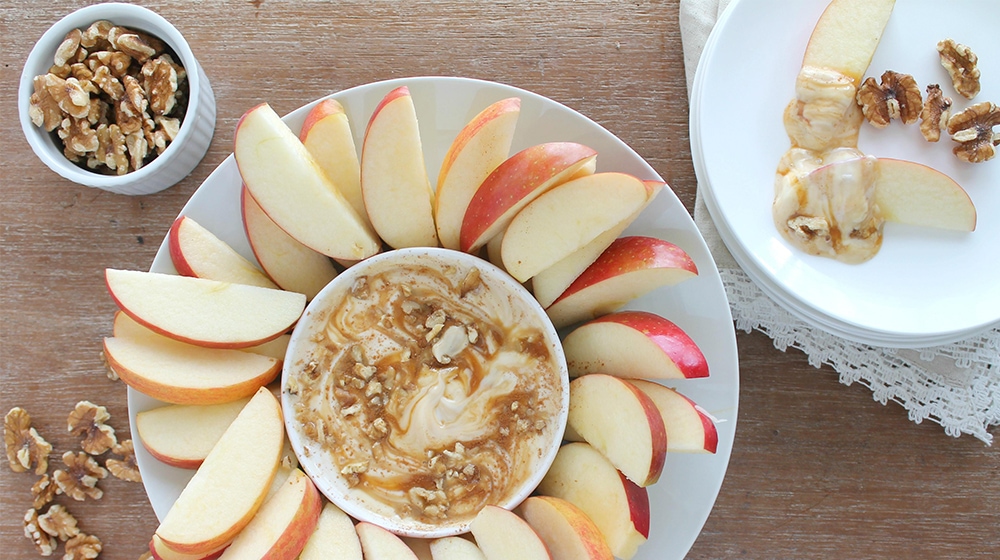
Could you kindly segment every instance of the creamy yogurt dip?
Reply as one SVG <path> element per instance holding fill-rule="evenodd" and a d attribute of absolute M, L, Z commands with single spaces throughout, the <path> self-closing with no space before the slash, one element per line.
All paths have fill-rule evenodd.
<path fill-rule="evenodd" d="M 782 158 L 777 169 L 772 214 L 775 226 L 787 241 L 807 253 L 853 263 L 863 262 L 874 256 L 881 248 L 884 220 L 875 202 L 876 159 L 857 150 L 857 140 L 863 116 L 855 100 L 857 86 L 851 78 L 834 70 L 807 66 L 801 69 L 796 82 L 796 96 L 787 107 L 782 119 L 792 145 Z"/>
<path fill-rule="evenodd" d="M 405 534 L 452 527 L 459 533 L 486 504 L 515 504 L 534 488 L 524 486 L 547 469 L 564 431 L 568 394 L 565 362 L 554 331 L 532 299 L 512 280 L 502 281 L 500 271 L 486 271 L 492 265 L 463 254 L 461 261 L 443 258 L 455 252 L 427 249 L 399 252 L 412 258 L 396 259 L 383 255 L 361 265 L 364 271 L 335 281 L 337 290 L 319 295 L 303 320 L 305 332 L 297 328 L 286 363 L 283 385 L 286 423 L 302 463 L 313 478 L 330 481 L 332 488 L 320 489 L 349 513 L 370 511 L 397 524 Z"/>

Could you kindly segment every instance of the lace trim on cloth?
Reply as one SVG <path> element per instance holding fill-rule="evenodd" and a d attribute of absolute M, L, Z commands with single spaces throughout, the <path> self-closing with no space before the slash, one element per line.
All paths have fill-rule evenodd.
<path fill-rule="evenodd" d="M 772 338 L 775 348 L 785 352 L 789 347 L 803 351 L 813 367 L 830 366 L 838 373 L 840 382 L 848 386 L 857 382 L 873 391 L 873 399 L 884 405 L 892 400 L 907 409 L 910 420 L 920 424 L 925 418 L 941 425 L 947 434 L 956 437 L 964 433 L 972 435 L 989 445 L 994 437 L 988 432 L 989 426 L 1000 424 L 1000 329 L 995 329 L 954 344 L 917 350 L 874 347 L 852 342 L 808 326 L 774 303 L 740 268 L 719 268 L 737 328 L 749 332 L 757 330 Z"/>

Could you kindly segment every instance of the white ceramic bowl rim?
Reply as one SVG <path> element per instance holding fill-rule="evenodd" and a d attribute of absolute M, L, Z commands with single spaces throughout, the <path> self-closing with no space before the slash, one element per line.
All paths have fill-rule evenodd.
<path fill-rule="evenodd" d="M 281 398 L 287 436 L 303 470 L 312 478 L 318 489 L 331 501 L 353 518 L 379 525 L 397 534 L 410 537 L 435 538 L 469 532 L 469 521 L 432 527 L 371 511 L 355 500 L 346 498 L 339 485 L 322 476 L 314 476 L 317 459 L 303 453 L 303 445 L 285 388 L 297 357 L 302 356 L 314 345 L 309 339 L 310 323 L 309 317 L 313 317 L 328 304 L 327 300 L 353 284 L 357 277 L 393 261 L 413 262 L 423 257 L 477 267 L 482 275 L 501 284 L 525 304 L 527 309 L 538 316 L 544 326 L 544 334 L 558 366 L 562 384 L 562 391 L 557 424 L 552 435 L 553 439 L 538 462 L 538 468 L 516 490 L 509 501 L 500 505 L 511 510 L 529 496 L 541 481 L 554 460 L 560 446 L 569 411 L 569 378 L 565 358 L 558 334 L 544 310 L 524 287 L 506 273 L 491 263 L 467 253 L 441 248 L 414 247 L 389 251 L 376 255 L 357 264 L 338 275 L 313 298 L 292 333 L 283 365 Z"/>
<path fill-rule="evenodd" d="M 160 15 L 144 7 L 122 3 L 104 3 L 84 7 L 65 16 L 47 30 L 36 43 L 25 62 L 19 85 L 19 116 L 22 129 L 31 147 L 44 163 L 64 177 L 89 186 L 112 189 L 123 184 L 140 182 L 154 175 L 162 168 L 169 166 L 179 150 L 171 148 L 183 145 L 194 127 L 193 118 L 183 120 L 177 137 L 168 145 L 166 150 L 140 169 L 123 175 L 106 175 L 81 168 L 65 158 L 60 147 L 51 140 L 49 133 L 33 124 L 28 113 L 29 99 L 34 90 L 33 81 L 35 76 L 46 72 L 51 66 L 55 50 L 69 32 L 75 28 L 84 29 L 95 21 L 104 20 L 151 34 L 167 43 L 179 58 L 187 74 L 189 96 L 185 115 L 193 117 L 198 114 L 201 87 L 201 73 L 190 46 L 178 30 Z"/>

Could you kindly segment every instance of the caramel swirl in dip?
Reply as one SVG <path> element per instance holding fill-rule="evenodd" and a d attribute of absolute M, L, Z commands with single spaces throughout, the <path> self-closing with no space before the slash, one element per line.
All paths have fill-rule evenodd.
<path fill-rule="evenodd" d="M 464 269 L 428 258 L 427 264 L 384 267 L 357 279 L 349 292 L 325 311 L 325 329 L 313 337 L 316 346 L 310 357 L 295 364 L 285 386 L 304 439 L 305 454 L 325 454 L 358 499 L 388 514 L 430 525 L 468 521 L 485 505 L 505 502 L 538 468 L 539 457 L 563 434 L 555 421 L 561 408 L 564 385 L 559 364 L 546 340 L 543 321 L 505 287 L 481 277 L 478 268 Z"/>

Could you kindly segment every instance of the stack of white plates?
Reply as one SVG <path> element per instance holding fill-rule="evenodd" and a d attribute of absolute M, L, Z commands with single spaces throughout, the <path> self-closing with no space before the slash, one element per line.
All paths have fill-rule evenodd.
<path fill-rule="evenodd" d="M 809 36 L 828 0 L 776 2 L 769 0 L 734 0 L 717 24 L 704 49 L 691 94 L 691 138 L 693 158 L 703 198 L 725 244 L 746 273 L 772 299 L 804 322 L 850 340 L 878 346 L 918 348 L 952 343 L 1000 325 L 1000 158 L 980 164 L 961 163 L 952 153 L 952 143 L 946 136 L 937 144 L 925 142 L 916 125 L 905 126 L 895 121 L 883 131 L 864 125 L 858 147 L 867 154 L 911 160 L 928 165 L 952 177 L 966 189 L 978 209 L 977 231 L 964 233 L 887 224 L 881 251 L 868 262 L 853 265 L 806 254 L 786 243 L 773 224 L 771 210 L 776 164 L 790 145 L 782 123 L 782 111 L 794 95 L 794 83 Z M 1000 11 L 976 9 L 983 5 L 975 0 L 955 0 L 943 11 L 931 0 L 898 2 L 867 74 L 877 77 L 889 69 L 913 75 L 920 86 L 937 83 L 954 99 L 956 110 L 986 99 L 1000 102 L 1000 45 L 988 30 L 1000 28 Z M 950 78 L 938 62 L 935 44 L 948 36 L 968 45 L 980 56 L 982 92 L 972 103 L 952 92 Z"/>

